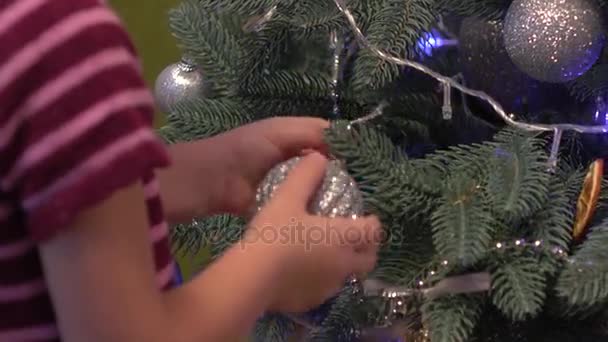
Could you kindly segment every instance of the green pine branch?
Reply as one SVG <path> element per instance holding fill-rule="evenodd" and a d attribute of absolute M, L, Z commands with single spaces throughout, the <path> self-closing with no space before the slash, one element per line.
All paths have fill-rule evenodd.
<path fill-rule="evenodd" d="M 414 55 L 418 40 L 422 33 L 428 30 L 437 18 L 432 9 L 434 0 L 385 0 L 382 4 L 382 9 L 375 14 L 366 33 L 367 39 L 371 45 L 396 56 Z M 361 51 L 359 56 L 356 60 L 352 80 L 354 89 L 359 93 L 365 93 L 370 90 L 381 89 L 397 79 L 400 73 L 400 66 L 381 60 L 369 50 L 365 49 Z"/>
<path fill-rule="evenodd" d="M 305 0 L 298 0 L 294 6 L 294 14 L 291 19 L 290 23 L 300 39 L 308 37 L 312 35 L 324 35 L 328 37 L 331 31 L 342 32 L 346 23 L 343 15 L 338 10 L 335 4 L 331 1 Z"/>
<path fill-rule="evenodd" d="M 478 183 L 471 179 L 466 175 L 453 175 L 447 182 L 445 192 L 439 202 L 439 207 L 431 214 L 431 221 L 433 233 L 433 241 L 439 255 L 456 265 L 469 266 L 481 260 L 487 253 L 491 243 L 492 235 L 498 225 L 490 212 L 490 203 L 487 195 Z"/>
<path fill-rule="evenodd" d="M 202 99 L 176 105 L 168 117 L 168 122 L 179 135 L 182 141 L 187 141 L 210 137 L 238 127 L 250 122 L 251 118 L 245 101 L 237 98 L 222 98 L 218 99 Z"/>
<path fill-rule="evenodd" d="M 396 284 L 408 286 L 416 286 L 415 282 L 420 279 L 433 259 L 436 252 L 433 247 L 432 240 L 432 233 L 428 224 L 424 224 L 423 220 L 417 220 L 405 216 L 399 219 L 395 219 L 383 225 L 386 233 L 385 242 L 380 251 L 377 265 L 371 276 L 376 279 L 380 279 L 390 284 Z"/>
<path fill-rule="evenodd" d="M 423 306 L 422 310 L 424 326 L 429 330 L 431 342 L 464 342 L 469 340 L 481 313 L 482 303 L 479 298 L 471 296 L 449 296 L 426 302 Z"/>
<path fill-rule="evenodd" d="M 565 299 L 571 306 L 586 307 L 592 306 L 608 298 L 608 247 L 608 220 L 604 220 L 600 225 L 591 228 L 586 241 L 578 247 L 570 258 L 570 262 L 567 262 L 563 271 L 558 278 L 557 287 L 558 294 Z"/>
<path fill-rule="evenodd" d="M 367 125 L 350 127 L 346 122 L 338 122 L 326 135 L 331 152 L 334 156 L 344 161 L 347 168 L 356 181 L 363 194 L 369 209 L 387 220 L 396 213 L 400 213 L 400 217 L 407 216 L 413 217 L 422 216 L 432 208 L 432 198 L 438 196 L 438 190 L 434 185 L 437 180 L 430 179 L 416 170 L 408 166 L 404 154 L 396 148 L 388 137 Z"/>
<path fill-rule="evenodd" d="M 331 81 L 326 73 L 303 73 L 292 71 L 277 71 L 269 74 L 253 83 L 248 83 L 245 88 L 240 89 L 248 96 L 264 98 L 296 98 L 325 99 L 329 98 L 332 87 Z"/>
<path fill-rule="evenodd" d="M 456 173 L 466 175 L 473 179 L 481 180 L 488 176 L 487 160 L 491 154 L 492 148 L 490 144 L 471 144 L 467 145 L 451 146 L 444 150 L 441 150 L 428 157 L 426 162 L 429 168 L 436 170 L 440 177 L 444 178 Z"/>
<path fill-rule="evenodd" d="M 569 252 L 572 241 L 572 233 L 577 200 L 580 194 L 585 175 L 584 170 L 576 166 L 576 164 L 563 160 L 559 164 L 555 176 L 551 178 L 548 188 L 549 194 L 542 208 L 533 214 L 525 224 L 527 230 L 531 240 L 537 241 L 542 241 L 544 248 L 550 251 L 555 251 L 555 249 L 560 249 L 565 253 Z M 548 269 L 552 275 L 561 268 L 561 258 L 559 254 L 551 252 L 546 254 L 543 260 L 547 262 Z"/>
<path fill-rule="evenodd" d="M 531 233 L 532 240 L 538 240 L 543 242 L 545 247 L 550 249 L 559 248 L 567 253 L 572 239 L 572 229 L 574 222 L 574 212 L 572 209 L 572 203 L 567 191 L 569 184 L 564 182 L 561 178 L 554 177 L 551 181 L 548 187 L 549 191 L 547 199 L 541 209 L 534 213 L 527 223 L 528 229 Z"/>
<path fill-rule="evenodd" d="M 332 103 L 328 99 L 324 100 L 304 98 L 263 98 L 251 96 L 246 98 L 253 117 L 257 119 L 261 119 L 278 116 L 323 116 L 328 117 L 326 114 L 332 110 Z"/>
<path fill-rule="evenodd" d="M 521 255 L 517 255 L 512 258 L 508 258 L 502 261 L 496 266 L 492 272 L 492 289 L 491 294 L 494 305 L 512 320 L 521 321 L 537 315 L 541 310 L 546 297 L 546 276 L 539 267 L 539 262 L 538 258 Z"/>
<path fill-rule="evenodd" d="M 277 2 L 277 7 L 271 19 L 265 22 L 254 31 L 245 36 L 241 42 L 247 54 L 243 56 L 243 62 L 244 68 L 241 76 L 241 87 L 248 87 L 249 84 L 257 82 L 264 79 L 270 72 L 276 71 L 281 61 L 289 46 L 289 38 L 290 26 L 289 21 L 292 17 L 293 13 L 293 0 Z"/>
<path fill-rule="evenodd" d="M 224 24 L 216 12 L 199 5 L 199 0 L 185 0 L 176 8 L 171 10 L 169 14 L 169 23 L 172 31 L 185 55 L 193 59 L 197 66 L 203 71 L 205 75 L 212 83 L 215 91 L 219 94 L 230 94 L 235 92 L 242 69 L 240 63 L 245 55 L 239 42 L 240 38 L 232 33 Z"/>
<path fill-rule="evenodd" d="M 361 29 L 364 34 L 367 34 L 371 24 L 378 12 L 382 10 L 385 0 L 351 0 L 347 2 L 355 18 L 358 25 Z"/>
<path fill-rule="evenodd" d="M 547 171 L 548 165 L 546 154 L 543 150 L 543 141 L 529 136 L 525 136 L 518 132 L 508 130 L 500 133 L 495 139 L 497 143 L 489 161 L 490 169 L 488 183 L 488 191 L 494 208 L 494 212 L 509 220 L 516 220 L 530 215 L 541 208 L 549 193 L 547 188 L 550 175 Z"/>
<path fill-rule="evenodd" d="M 385 170 L 392 170 L 394 165 L 405 160 L 405 156 L 395 149 L 395 147 L 389 139 L 376 130 L 366 125 L 360 125 L 352 126 L 347 122 L 343 122 L 339 121 L 334 123 L 332 128 L 326 132 L 326 137 L 332 153 L 337 158 L 344 161 L 348 170 L 355 179 L 362 191 L 366 193 L 373 192 L 375 185 L 379 184 L 386 175 L 380 175 L 376 171 Z"/>

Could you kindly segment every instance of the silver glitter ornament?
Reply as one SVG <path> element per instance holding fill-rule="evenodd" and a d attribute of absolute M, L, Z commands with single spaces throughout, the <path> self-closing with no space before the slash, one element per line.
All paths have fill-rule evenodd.
<path fill-rule="evenodd" d="M 177 104 L 203 97 L 207 91 L 208 84 L 200 70 L 200 69 L 184 58 L 182 61 L 167 66 L 159 75 L 155 83 L 155 96 L 157 105 L 162 112 L 169 113 L 173 108 Z"/>
<path fill-rule="evenodd" d="M 356 217 L 362 215 L 364 207 L 362 195 L 357 186 L 353 178 L 344 169 L 339 161 L 332 160 L 328 164 L 324 180 L 309 205 L 309 210 L 311 214 L 329 217 Z M 297 164 L 302 158 L 296 157 L 274 167 L 267 175 L 259 187 L 256 196 L 256 202 L 257 210 L 259 210 L 270 200 L 280 185 L 287 177 L 289 173 Z"/>
<path fill-rule="evenodd" d="M 575 79 L 588 71 L 598 59 L 602 50 L 604 43 L 603 25 L 599 10 L 593 0 L 514 0 L 505 17 L 504 32 L 505 45 L 509 55 L 515 64 L 523 71 L 542 82 L 561 83 Z"/>

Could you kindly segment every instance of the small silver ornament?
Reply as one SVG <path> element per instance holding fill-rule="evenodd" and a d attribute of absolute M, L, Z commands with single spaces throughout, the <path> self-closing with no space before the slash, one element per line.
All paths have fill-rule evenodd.
<path fill-rule="evenodd" d="M 311 214 L 329 217 L 356 217 L 362 215 L 364 208 L 363 197 L 354 180 L 343 167 L 339 161 L 333 160 L 328 163 L 325 176 L 323 182 L 309 206 Z M 295 157 L 274 167 L 267 175 L 258 189 L 256 196 L 256 202 L 257 210 L 260 210 L 272 197 L 281 184 L 287 177 L 289 173 L 298 163 L 302 159 L 299 157 Z"/>
<path fill-rule="evenodd" d="M 160 110 L 165 113 L 169 113 L 173 108 L 177 104 L 203 97 L 207 91 L 208 83 L 205 79 L 200 69 L 191 62 L 183 58 L 180 62 L 169 65 L 160 73 L 155 83 L 155 96 L 157 104 Z"/>
<path fill-rule="evenodd" d="M 593 0 L 514 0 L 505 17 L 504 32 L 505 46 L 513 62 L 523 71 L 532 77 L 544 82 L 559 83 L 570 81 L 577 78 L 589 70 L 598 59 L 602 50 L 604 42 L 603 25 L 600 12 Z"/>

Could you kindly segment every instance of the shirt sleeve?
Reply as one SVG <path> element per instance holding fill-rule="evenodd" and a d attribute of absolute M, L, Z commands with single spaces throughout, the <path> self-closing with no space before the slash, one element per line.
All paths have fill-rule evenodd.
<path fill-rule="evenodd" d="M 65 229 L 79 213 L 107 199 L 116 191 L 150 176 L 155 169 L 169 166 L 169 158 L 164 146 L 152 128 L 154 110 L 153 99 L 142 78 L 137 57 L 126 33 L 114 13 L 98 0 L 59 1 L 47 0 L 42 8 L 46 14 L 44 32 L 22 45 L 36 56 L 25 55 L 28 63 L 19 78 L 36 86 L 21 95 L 23 99 L 10 118 L 17 125 L 11 142 L 17 146 L 14 161 L 6 171 L 0 175 L 3 188 L 16 194 L 23 209 L 31 237 L 38 242 L 46 240 Z M 37 25 L 32 19 L 26 24 Z"/>

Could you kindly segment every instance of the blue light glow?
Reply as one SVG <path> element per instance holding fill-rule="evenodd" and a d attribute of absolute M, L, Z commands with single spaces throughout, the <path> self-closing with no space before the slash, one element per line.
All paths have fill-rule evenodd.
<path fill-rule="evenodd" d="M 444 38 L 439 31 L 435 30 L 432 31 L 424 34 L 418 41 L 417 45 L 419 49 L 425 56 L 429 57 L 433 56 L 433 51 L 446 46 L 452 46 L 457 45 L 457 42 L 454 40 Z"/>

